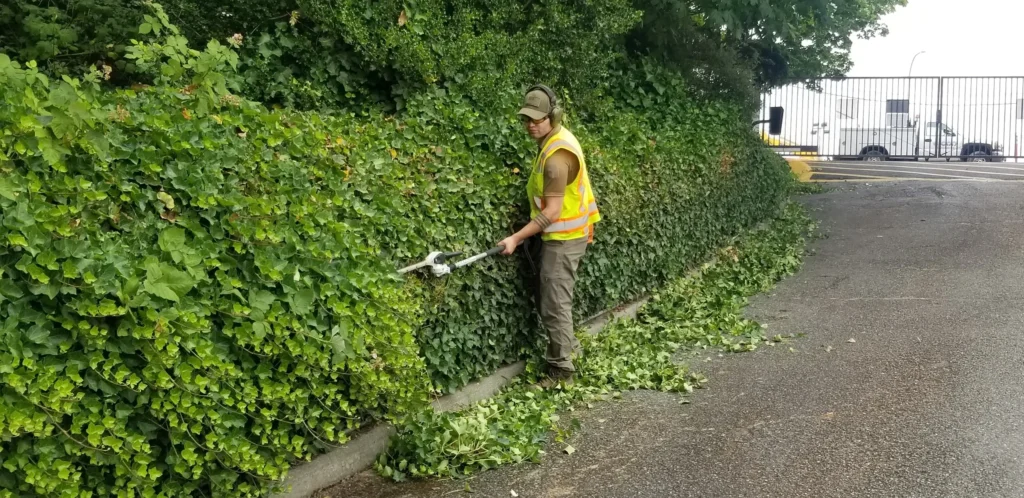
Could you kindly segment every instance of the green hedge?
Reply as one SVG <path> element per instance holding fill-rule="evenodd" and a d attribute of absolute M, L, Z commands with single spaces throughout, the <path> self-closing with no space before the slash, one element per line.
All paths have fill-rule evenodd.
<path fill-rule="evenodd" d="M 393 270 L 434 250 L 489 248 L 527 218 L 523 187 L 533 147 L 516 121 L 517 88 L 495 90 L 503 109 L 481 113 L 462 96 L 436 88 L 411 95 L 402 113 L 322 114 L 267 109 L 228 92 L 236 83 L 237 53 L 219 42 L 195 52 L 159 9 L 146 21 L 156 40 L 126 49 L 137 71 L 150 77 L 153 86 L 104 90 L 102 71 L 56 80 L 0 54 L 0 229 L 0 495 L 114 496 L 255 495 L 294 463 L 340 443 L 371 420 L 397 416 L 423 404 L 428 394 L 456 387 L 513 359 L 532 356 L 542 342 L 522 259 L 493 260 L 441 280 L 417 276 L 399 278 Z M 569 125 L 584 143 L 604 218 L 580 278 L 576 314 L 580 318 L 645 292 L 703 259 L 718 243 L 775 211 L 785 191 L 787 167 L 752 134 L 741 106 L 697 99 L 678 77 L 643 63 L 621 66 L 621 88 L 589 108 L 597 118 Z"/>

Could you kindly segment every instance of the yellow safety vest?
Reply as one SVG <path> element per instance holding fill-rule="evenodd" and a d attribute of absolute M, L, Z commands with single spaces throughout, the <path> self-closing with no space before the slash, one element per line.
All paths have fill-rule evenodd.
<path fill-rule="evenodd" d="M 577 177 L 566 186 L 560 216 L 542 233 L 542 240 L 572 240 L 587 236 L 592 242 L 594 232 L 593 225 L 601 219 L 594 194 L 590 182 L 581 146 L 574 135 L 565 128 L 561 128 L 547 139 L 541 148 L 534 163 L 532 172 L 527 185 L 527 193 L 530 199 L 531 217 L 536 217 L 544 207 L 544 164 L 556 150 L 565 149 L 573 153 L 579 161 L 579 171 Z"/>

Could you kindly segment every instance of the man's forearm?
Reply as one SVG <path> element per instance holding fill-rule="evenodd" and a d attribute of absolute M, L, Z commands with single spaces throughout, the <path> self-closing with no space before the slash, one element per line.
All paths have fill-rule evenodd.
<path fill-rule="evenodd" d="M 499 243 L 506 248 L 501 254 L 508 255 L 513 253 L 518 245 L 524 241 L 543 231 L 546 228 L 540 224 L 544 224 L 548 226 L 560 217 L 563 201 L 562 197 L 545 197 L 546 204 L 541 213 L 544 217 L 537 217 L 541 220 L 532 220 L 525 226 L 514 234 L 511 235 Z"/>
<path fill-rule="evenodd" d="M 532 220 L 529 223 L 517 232 L 515 233 L 515 237 L 519 240 L 525 240 L 543 231 L 540 225 L 536 221 Z"/>
<path fill-rule="evenodd" d="M 518 231 L 515 235 L 516 238 L 521 241 L 529 238 L 543 231 L 545 227 L 542 227 L 538 220 L 531 220 L 528 224 Z M 541 214 L 544 218 L 550 222 L 554 222 L 558 217 L 561 211 L 561 202 L 556 203 L 549 203 L 546 209 L 542 210 Z"/>

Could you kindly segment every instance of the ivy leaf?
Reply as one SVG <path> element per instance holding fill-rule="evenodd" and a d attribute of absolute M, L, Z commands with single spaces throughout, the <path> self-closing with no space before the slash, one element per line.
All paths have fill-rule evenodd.
<path fill-rule="evenodd" d="M 167 252 L 180 251 L 184 246 L 186 242 L 186 238 L 184 229 L 177 227 L 173 227 L 162 231 L 161 231 L 158 242 L 161 249 Z"/>
<path fill-rule="evenodd" d="M 164 278 L 164 283 L 180 296 L 185 294 L 193 288 L 194 284 L 194 280 L 185 272 L 174 269 L 169 269 Z"/>
<path fill-rule="evenodd" d="M 40 140 L 40 143 L 42 155 L 46 162 L 52 166 L 56 166 L 63 158 L 64 154 L 60 147 L 47 138 L 46 140 Z"/>
<path fill-rule="evenodd" d="M 22 189 L 15 184 L 8 178 L 4 177 L 0 177 L 0 197 L 3 197 L 13 201 L 16 200 Z"/>
<path fill-rule="evenodd" d="M 44 295 L 53 300 L 63 288 L 61 284 L 57 282 L 51 282 L 46 284 L 29 284 L 29 292 L 34 295 Z M 74 287 L 69 287 L 70 291 L 74 291 Z M 68 292 L 73 295 L 75 292 Z"/>
<path fill-rule="evenodd" d="M 15 233 L 8 233 L 7 235 L 8 243 L 13 246 L 24 247 L 28 247 L 29 244 L 25 237 L 19 234 Z"/>
<path fill-rule="evenodd" d="M 266 313 L 270 308 L 276 299 L 276 297 L 270 292 L 265 290 L 261 290 L 257 292 L 250 291 L 249 296 L 249 303 L 250 307 L 261 312 Z"/>
<path fill-rule="evenodd" d="M 248 420 L 244 415 L 238 413 L 230 412 L 222 415 L 221 418 L 223 425 L 227 427 L 240 428 L 244 428 Z"/>
<path fill-rule="evenodd" d="M 31 263 L 26 266 L 25 269 L 30 276 L 37 281 L 43 284 L 47 284 L 51 281 L 49 277 L 44 270 L 35 264 Z"/>
<path fill-rule="evenodd" d="M 185 258 L 186 254 L 191 254 L 192 251 L 187 247 L 186 235 L 185 230 L 179 227 L 174 227 L 162 230 L 158 238 L 158 244 L 161 249 L 171 255 L 172 259 L 175 263 L 179 263 Z"/>
<path fill-rule="evenodd" d="M 143 287 L 146 292 L 171 301 L 178 302 L 180 299 L 178 295 L 172 290 L 168 284 L 149 279 L 148 278 Z"/>
<path fill-rule="evenodd" d="M 332 336 L 330 341 L 332 346 L 333 354 L 332 361 L 335 366 L 343 365 L 348 359 L 352 357 L 354 352 L 350 344 L 345 337 L 339 334 L 336 334 Z"/>
<path fill-rule="evenodd" d="M 195 282 L 188 274 L 169 265 L 157 262 L 151 258 L 146 264 L 147 276 L 143 286 L 143 291 L 174 302 L 178 302 L 182 296 L 191 290 Z"/>
<path fill-rule="evenodd" d="M 72 259 L 67 259 L 61 264 L 61 268 L 66 279 L 72 279 L 77 278 L 80 273 L 80 270 Z"/>
<path fill-rule="evenodd" d="M 120 439 L 110 436 L 104 436 L 102 439 L 102 443 L 107 446 L 116 451 L 120 449 L 123 443 Z"/>
<path fill-rule="evenodd" d="M 292 311 L 297 314 L 304 315 L 308 314 L 311 310 L 312 304 L 315 297 L 314 293 L 312 289 L 305 289 L 292 294 L 291 303 Z"/>
<path fill-rule="evenodd" d="M 87 133 L 87 137 L 90 143 L 96 150 L 99 154 L 99 157 L 103 159 L 108 159 L 110 156 L 110 145 L 108 139 L 99 131 L 94 130 Z"/>
<path fill-rule="evenodd" d="M 11 278 L 0 279 L 0 296 L 2 296 L 12 300 L 18 299 L 24 296 L 24 292 Z"/>
<path fill-rule="evenodd" d="M 266 337 L 267 333 L 267 325 L 261 321 L 257 321 L 252 324 L 253 332 L 257 342 L 261 342 Z"/>
<path fill-rule="evenodd" d="M 50 337 L 50 332 L 42 327 L 37 325 L 29 329 L 25 334 L 26 339 L 33 343 L 38 344 L 43 344 Z"/>
<path fill-rule="evenodd" d="M 171 196 L 165 192 L 161 191 L 156 194 L 156 196 L 165 206 L 167 210 L 171 210 L 175 209 L 175 202 L 172 196 Z"/>

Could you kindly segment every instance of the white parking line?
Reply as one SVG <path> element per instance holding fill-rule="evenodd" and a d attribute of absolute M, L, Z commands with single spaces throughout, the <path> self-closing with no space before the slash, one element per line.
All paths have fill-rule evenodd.
<path fill-rule="evenodd" d="M 890 164 L 886 163 L 883 167 L 892 168 L 899 168 L 905 171 L 916 171 L 920 170 L 952 172 L 962 174 L 979 174 L 1005 176 L 1024 178 L 1024 170 L 1020 173 L 1008 173 L 988 171 L 981 171 L 936 167 L 914 166 L 909 166 Z M 827 168 L 833 167 L 830 165 L 821 165 L 818 167 Z"/>
<path fill-rule="evenodd" d="M 955 175 L 939 174 L 920 172 L 912 172 L 897 170 L 874 169 L 868 168 L 849 168 L 832 166 L 828 166 L 829 169 L 868 172 L 896 173 L 905 174 L 912 174 L 960 179 L 975 179 L 978 177 L 971 177 Z M 815 170 L 812 169 L 812 173 L 821 173 L 821 171 Z"/>
<path fill-rule="evenodd" d="M 1008 180 L 984 178 L 967 178 L 963 179 L 949 178 L 926 178 L 904 177 L 881 177 L 873 179 L 849 179 L 845 180 L 841 179 L 812 179 L 808 182 L 817 183 L 867 183 L 894 182 L 903 181 L 926 182 L 962 182 L 967 183 L 976 182 L 980 183 L 991 182 L 1018 183 L 1024 183 L 1024 180 Z"/>
<path fill-rule="evenodd" d="M 1002 166 L 989 165 L 986 163 L 954 163 L 950 162 L 948 167 L 955 167 L 951 164 L 961 164 L 965 167 L 985 169 L 984 168 L 1024 172 L 1024 166 L 1020 167 Z M 816 165 L 825 166 L 833 164 L 840 165 L 846 165 L 850 166 L 872 164 L 876 165 L 879 163 L 862 162 L 854 162 L 836 161 L 834 162 L 815 162 L 809 163 L 813 166 Z M 927 168 L 935 166 L 916 166 L 921 163 L 911 162 L 908 164 L 904 163 L 886 162 L 881 163 L 886 166 L 909 168 Z M 930 165 L 935 163 L 923 163 Z"/>
<path fill-rule="evenodd" d="M 866 175 L 861 175 L 849 173 L 836 172 L 818 171 L 812 171 L 812 175 L 829 175 L 844 176 L 860 178 L 867 179 L 884 179 L 889 177 L 872 176 Z"/>

